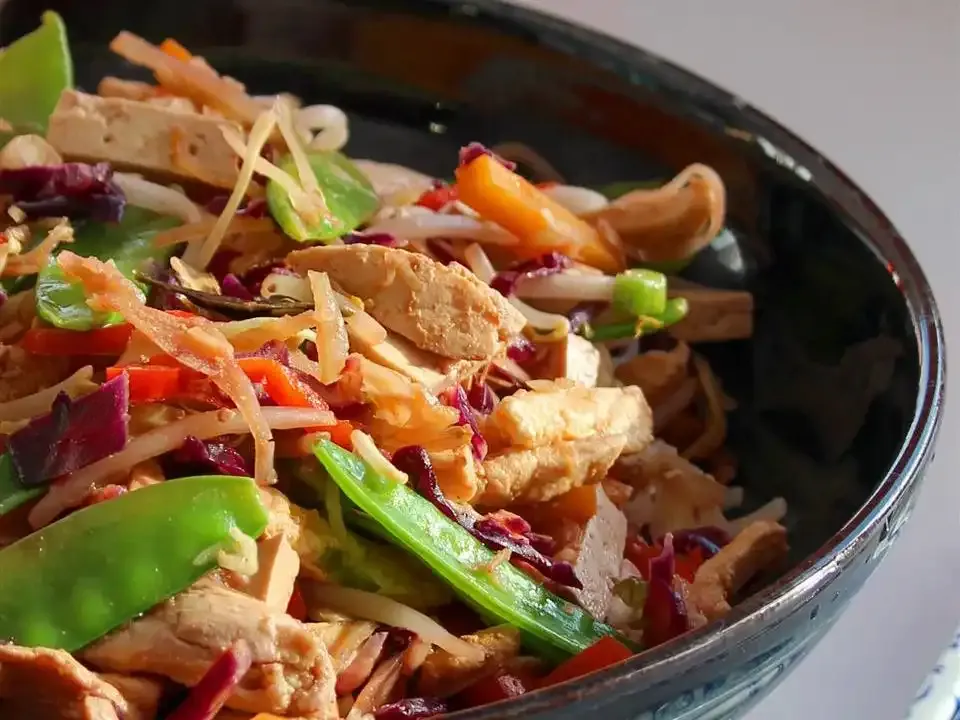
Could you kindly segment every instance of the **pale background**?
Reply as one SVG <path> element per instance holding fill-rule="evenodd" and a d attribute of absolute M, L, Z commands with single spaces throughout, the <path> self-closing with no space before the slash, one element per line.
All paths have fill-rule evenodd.
<path fill-rule="evenodd" d="M 960 88 L 960 0 L 514 0 L 589 25 L 649 49 L 729 89 L 775 117 L 831 158 L 877 201 L 910 242 L 932 282 L 946 321 L 949 347 L 960 353 Z M 747 720 L 902 720 L 911 699 L 960 619 L 960 400 L 954 379 L 938 452 L 913 517 L 879 569 L 831 632 L 771 696 L 749 715 Z"/>

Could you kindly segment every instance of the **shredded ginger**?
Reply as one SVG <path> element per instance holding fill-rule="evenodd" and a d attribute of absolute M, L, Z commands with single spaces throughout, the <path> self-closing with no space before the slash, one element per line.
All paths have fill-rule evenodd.
<path fill-rule="evenodd" d="M 234 359 L 232 346 L 215 324 L 201 317 L 179 317 L 148 307 L 140 300 L 136 287 L 113 266 L 94 258 L 82 258 L 71 252 L 62 252 L 57 260 L 64 272 L 81 283 L 90 303 L 120 313 L 128 322 L 165 352 L 186 367 L 207 375 L 219 389 L 232 400 L 249 426 L 256 448 L 255 477 L 260 484 L 272 484 L 275 480 L 273 465 L 273 442 L 271 430 L 263 416 L 253 385 Z"/>

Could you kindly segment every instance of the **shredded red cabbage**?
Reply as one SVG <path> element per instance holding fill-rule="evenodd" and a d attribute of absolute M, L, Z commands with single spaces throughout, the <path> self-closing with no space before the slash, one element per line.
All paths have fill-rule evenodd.
<path fill-rule="evenodd" d="M 697 528 L 681 530 L 673 533 L 673 547 L 677 553 L 686 554 L 698 547 L 703 551 L 705 558 L 709 558 L 716 554 L 721 548 L 730 542 L 730 534 L 722 528 L 711 526 Z M 658 544 L 663 545 L 665 539 L 661 539 Z"/>
<path fill-rule="evenodd" d="M 10 170 L 0 170 L 0 194 L 12 196 L 15 204 L 30 218 L 53 217 L 88 218 L 105 222 L 118 222 L 122 217 L 126 199 L 122 191 L 112 179 L 113 170 L 106 162 L 93 165 L 79 163 L 66 163 L 58 165 L 29 167 Z"/>
<path fill-rule="evenodd" d="M 240 359 L 245 358 L 264 358 L 274 360 L 287 367 L 290 367 L 290 361 L 289 350 L 283 341 L 273 340 L 266 343 L 256 350 L 252 351 L 236 353 L 236 358 Z"/>
<path fill-rule="evenodd" d="M 252 653 L 246 642 L 240 640 L 227 649 L 210 667 L 201 679 L 189 692 L 185 700 L 166 716 L 166 720 L 211 720 L 215 717 L 252 665 Z"/>
<path fill-rule="evenodd" d="M 448 713 L 448 706 L 444 701 L 438 698 L 405 698 L 398 701 L 380 706 L 374 713 L 375 720 L 420 720 Z"/>
<path fill-rule="evenodd" d="M 221 290 L 223 295 L 246 301 L 254 300 L 254 295 L 246 288 L 238 277 L 232 273 L 227 273 L 220 282 Z"/>
<path fill-rule="evenodd" d="M 661 644 L 685 632 L 689 628 L 686 610 L 682 597 L 674 590 L 675 562 L 675 555 L 672 535 L 668 533 L 664 538 L 662 553 L 650 561 L 648 588 L 643 610 L 644 623 L 643 638 L 646 646 L 651 647 Z"/>
<path fill-rule="evenodd" d="M 393 454 L 392 461 L 397 468 L 409 476 L 415 489 L 445 515 L 465 529 L 478 540 L 494 551 L 508 549 L 512 552 L 511 561 L 520 560 L 527 562 L 546 578 L 559 584 L 577 589 L 582 588 L 582 583 L 577 577 L 572 566 L 566 562 L 553 560 L 537 550 L 526 536 L 511 531 L 495 516 L 477 517 L 472 511 L 458 507 L 445 498 L 440 488 L 429 457 L 421 446 L 408 446 L 398 450 Z"/>
<path fill-rule="evenodd" d="M 168 477 L 184 477 L 213 474 L 252 477 L 251 468 L 246 459 L 234 448 L 219 439 L 204 441 L 189 435 L 180 447 L 169 455 L 169 461 L 164 463 Z"/>
<path fill-rule="evenodd" d="M 527 279 L 538 277 L 544 277 L 560 273 L 572 266 L 572 260 L 567 256 L 557 252 L 550 252 L 533 259 L 515 264 L 511 268 L 496 273 L 490 282 L 490 286 L 508 298 L 515 293 L 520 283 Z"/>
<path fill-rule="evenodd" d="M 467 425 L 472 429 L 471 444 L 473 454 L 476 460 L 483 461 L 488 453 L 488 445 L 480 430 L 474 410 L 470 403 L 467 395 L 462 386 L 458 385 L 443 392 L 442 399 L 446 405 L 456 409 L 459 413 L 458 425 Z"/>
<path fill-rule="evenodd" d="M 254 297 L 260 296 L 262 291 L 262 285 L 266 278 L 271 274 L 280 274 L 293 275 L 295 274 L 290 268 L 286 266 L 282 260 L 278 260 L 258 265 L 248 270 L 239 277 L 241 282 Z"/>
<path fill-rule="evenodd" d="M 536 346 L 528 339 L 522 335 L 518 335 L 510 341 L 507 347 L 506 353 L 509 358 L 521 366 L 533 360 L 536 355 Z"/>
<path fill-rule="evenodd" d="M 471 386 L 468 392 L 468 399 L 470 406 L 480 413 L 486 415 L 493 411 L 496 404 L 496 396 L 490 387 L 484 382 L 474 382 Z"/>
<path fill-rule="evenodd" d="M 342 237 L 344 244 L 371 244 L 385 247 L 394 248 L 399 246 L 399 239 L 388 233 L 376 233 L 352 232 Z"/>
<path fill-rule="evenodd" d="M 8 447 L 13 462 L 25 487 L 35 487 L 81 468 L 123 449 L 128 439 L 127 416 L 129 401 L 129 379 L 126 372 L 104 383 L 94 392 L 75 401 L 62 392 L 53 402 L 50 412 L 33 420 L 8 438 Z"/>
<path fill-rule="evenodd" d="M 488 155 L 508 169 L 512 171 L 517 167 L 516 163 L 507 160 L 492 152 L 489 148 L 478 142 L 472 142 L 461 148 L 459 152 L 459 166 L 464 166 L 483 155 Z"/>

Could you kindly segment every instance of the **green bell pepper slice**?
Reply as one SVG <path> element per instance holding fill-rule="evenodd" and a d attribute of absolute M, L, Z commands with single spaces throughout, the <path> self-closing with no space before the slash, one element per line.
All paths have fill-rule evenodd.
<path fill-rule="evenodd" d="M 553 594 L 509 563 L 500 563 L 490 570 L 495 554 L 409 487 L 382 476 L 355 455 L 328 441 L 322 441 L 313 448 L 315 455 L 346 496 L 358 507 L 383 526 L 395 542 L 416 556 L 452 587 L 464 600 L 486 616 L 516 626 L 553 659 L 559 659 L 587 648 L 603 636 L 617 634 L 614 629 L 598 621 L 577 606 Z"/>
<path fill-rule="evenodd" d="M 281 186 L 272 180 L 268 181 L 266 194 L 270 213 L 286 235 L 299 242 L 328 242 L 352 231 L 372 217 L 379 207 L 379 198 L 365 175 L 343 154 L 336 152 L 312 152 L 307 155 L 330 214 L 313 224 L 307 224 L 295 210 L 288 194 Z M 279 160 L 278 166 L 293 177 L 299 177 L 292 157 L 288 155 Z"/>
<path fill-rule="evenodd" d="M 127 206 L 120 223 L 106 223 L 91 221 L 76 224 L 75 239 L 68 249 L 82 256 L 92 256 L 104 260 L 113 260 L 120 271 L 129 279 L 134 280 L 134 274 L 152 260 L 165 263 L 176 249 L 172 246 L 160 248 L 153 245 L 153 238 L 158 232 L 180 225 L 180 219 L 160 215 L 138 207 Z M 78 283 L 67 280 L 57 263 L 51 263 L 38 274 L 36 289 L 36 305 L 38 315 L 53 326 L 63 329 L 84 331 L 122 322 L 124 318 L 116 313 L 96 313 L 88 306 L 82 286 Z M 140 282 L 135 281 L 145 297 L 146 287 Z"/>
<path fill-rule="evenodd" d="M 9 453 L 3 453 L 0 457 L 0 516 L 4 515 L 46 491 L 47 487 L 40 487 L 28 488 L 23 486 L 20 481 L 20 477 Z"/>
<path fill-rule="evenodd" d="M 8 591 L 0 594 L 0 638 L 24 646 L 38 646 L 76 651 L 186 588 L 216 566 L 216 549 L 233 547 L 233 528 L 255 538 L 264 531 L 268 518 L 253 480 L 229 475 L 177 479 L 130 492 L 115 499 L 82 509 L 0 550 L 0 577 Z"/>
<path fill-rule="evenodd" d="M 0 118 L 14 127 L 14 132 L 0 139 L 0 146 L 13 135 L 27 133 L 45 134 L 49 119 L 63 91 L 73 86 L 73 67 L 69 50 L 65 25 L 57 13 L 49 11 L 43 13 L 41 27 L 22 37 L 0 52 Z"/>

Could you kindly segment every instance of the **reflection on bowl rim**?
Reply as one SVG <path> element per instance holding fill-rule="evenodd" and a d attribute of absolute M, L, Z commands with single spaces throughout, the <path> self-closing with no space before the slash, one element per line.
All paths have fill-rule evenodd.
<path fill-rule="evenodd" d="M 500 28 L 532 36 L 571 55 L 586 55 L 586 61 L 595 64 L 596 56 L 603 56 L 605 69 L 622 76 L 638 68 L 655 76 L 663 87 L 711 110 L 726 109 L 725 117 L 734 116 L 739 127 L 729 134 L 755 145 L 772 160 L 815 188 L 858 234 L 863 244 L 884 262 L 903 295 L 916 339 L 919 363 L 919 388 L 911 425 L 897 455 L 883 479 L 853 517 L 811 556 L 770 586 L 734 607 L 718 628 L 715 622 L 589 677 L 506 702 L 455 713 L 461 720 L 522 717 L 628 685 L 633 681 L 662 682 L 690 668 L 690 661 L 730 645 L 734 639 L 746 637 L 764 614 L 763 624 L 769 624 L 771 611 L 783 618 L 799 607 L 862 550 L 860 539 L 871 535 L 918 482 L 929 459 L 940 424 L 945 390 L 945 342 L 940 318 L 929 284 L 906 242 L 872 200 L 834 165 L 774 120 L 725 90 L 648 52 L 611 37 L 529 9 L 505 4 L 502 0 L 439 0 L 460 16 L 480 16 Z M 887 530 L 894 537 L 895 527 Z"/>

